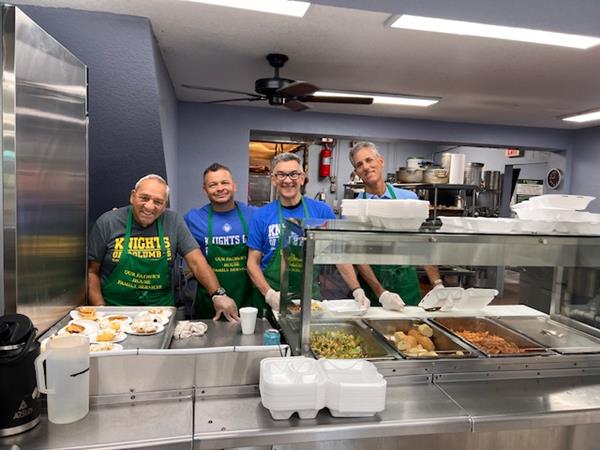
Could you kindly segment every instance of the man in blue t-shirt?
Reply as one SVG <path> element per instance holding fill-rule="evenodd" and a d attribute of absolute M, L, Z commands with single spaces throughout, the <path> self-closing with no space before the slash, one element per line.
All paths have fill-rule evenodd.
<path fill-rule="evenodd" d="M 415 268 L 411 266 L 357 265 L 361 280 L 361 285 L 367 293 L 367 296 L 377 298 L 384 309 L 395 310 L 402 310 L 405 304 L 417 305 L 421 298 L 418 278 Z M 359 142 L 350 150 L 349 157 L 350 161 L 355 169 L 355 173 L 363 180 L 365 191 L 357 198 L 372 199 L 401 199 L 418 200 L 416 194 L 408 190 L 396 188 L 385 182 L 383 173 L 384 165 L 384 159 L 372 142 Z M 423 266 L 434 288 L 442 288 L 443 286 L 438 269 L 434 266 Z"/>
<path fill-rule="evenodd" d="M 252 283 L 246 271 L 248 225 L 256 208 L 234 201 L 236 185 L 228 168 L 215 162 L 205 170 L 203 176 L 203 188 L 210 202 L 201 208 L 190 210 L 184 217 L 186 224 L 200 245 L 202 251 L 219 280 L 221 287 L 220 291 L 209 293 L 202 286 L 198 286 L 195 303 L 196 318 L 206 319 L 213 318 L 217 320 L 222 314 L 216 314 L 213 299 L 225 292 L 236 302 L 223 312 L 224 317 L 231 321 L 239 320 L 238 307 L 251 306 L 255 297 Z"/>
<path fill-rule="evenodd" d="M 336 219 L 330 205 L 303 197 L 301 191 L 305 178 L 300 158 L 294 153 L 281 153 L 274 158 L 272 164 L 272 184 L 276 188 L 279 198 L 259 209 L 255 214 L 251 223 L 248 241 L 248 271 L 253 282 L 273 310 L 279 310 L 280 296 L 281 253 L 282 245 L 281 240 L 282 226 L 285 218 L 301 218 Z M 297 235 L 295 241 L 291 241 L 290 254 L 287 266 L 289 290 L 299 293 L 302 267 L 299 237 Z M 371 303 L 360 287 L 352 265 L 341 264 L 336 266 L 345 282 L 352 291 L 356 301 L 365 307 Z"/>

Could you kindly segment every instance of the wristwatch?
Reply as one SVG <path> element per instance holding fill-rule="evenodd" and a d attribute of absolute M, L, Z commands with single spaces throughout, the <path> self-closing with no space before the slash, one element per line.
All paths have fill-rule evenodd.
<path fill-rule="evenodd" d="M 222 287 L 219 287 L 218 289 L 211 294 L 211 299 L 214 299 L 215 296 L 221 296 L 226 294 L 226 290 Z"/>

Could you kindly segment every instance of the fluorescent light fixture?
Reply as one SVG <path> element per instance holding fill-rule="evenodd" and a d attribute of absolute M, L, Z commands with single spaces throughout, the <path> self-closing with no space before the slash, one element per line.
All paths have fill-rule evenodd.
<path fill-rule="evenodd" d="M 600 38 L 594 37 L 537 30 L 532 29 L 484 24 L 480 23 L 434 18 L 409 15 L 402 15 L 391 23 L 390 27 L 397 28 L 444 33 L 492 38 L 526 42 L 582 49 L 587 49 L 600 44 Z"/>
<path fill-rule="evenodd" d="M 563 121 L 575 122 L 580 123 L 593 121 L 600 120 L 600 110 L 593 111 L 582 113 L 562 118 Z"/>
<path fill-rule="evenodd" d="M 410 106 L 427 107 L 439 102 L 439 98 L 416 97 L 412 96 L 394 95 L 387 95 L 363 93 L 342 92 L 330 91 L 317 91 L 312 95 L 317 96 L 346 97 L 358 97 L 373 98 L 373 104 L 399 105 Z"/>
<path fill-rule="evenodd" d="M 310 2 L 286 0 L 187 0 L 200 3 L 223 6 L 261 12 L 285 15 L 297 17 L 303 17 L 310 6 Z"/>

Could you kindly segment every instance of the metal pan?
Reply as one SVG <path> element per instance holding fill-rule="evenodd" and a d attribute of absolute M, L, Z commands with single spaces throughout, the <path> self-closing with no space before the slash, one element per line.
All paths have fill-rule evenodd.
<path fill-rule="evenodd" d="M 361 346 L 365 359 L 375 360 L 384 359 L 394 359 L 393 354 L 383 344 L 379 343 L 371 333 L 367 329 L 362 327 L 359 323 L 352 321 L 343 321 L 345 322 L 325 323 L 311 324 L 311 335 L 314 333 L 323 333 L 333 331 L 341 331 L 351 335 L 360 337 L 361 341 Z M 318 358 L 319 354 L 311 348 L 314 355 Z"/>
<path fill-rule="evenodd" d="M 545 346 L 562 354 L 581 354 L 600 353 L 600 339 L 550 319 L 544 316 L 538 317 L 510 317 L 495 319 L 500 323 L 523 334 Z"/>
<path fill-rule="evenodd" d="M 433 319 L 433 322 L 442 327 L 462 341 L 476 348 L 488 357 L 536 356 L 553 354 L 538 343 L 487 318 L 461 317 L 459 318 L 439 318 Z M 487 332 L 498 336 L 518 346 L 521 352 L 515 353 L 500 353 L 502 354 L 491 353 L 484 348 L 456 334 L 456 331 L 461 331 L 463 330 L 474 332 Z"/>
<path fill-rule="evenodd" d="M 391 320 L 363 320 L 367 326 L 368 326 L 391 346 L 397 352 L 405 359 L 433 359 L 450 358 L 454 359 L 471 358 L 480 357 L 475 351 L 461 342 L 435 326 L 431 326 L 433 333 L 431 339 L 435 346 L 435 351 L 439 356 L 412 356 L 403 351 L 397 349 L 394 341 L 390 339 L 395 332 L 401 331 L 406 334 L 413 328 L 417 327 L 425 322 L 421 320 L 409 319 L 395 319 Z"/>

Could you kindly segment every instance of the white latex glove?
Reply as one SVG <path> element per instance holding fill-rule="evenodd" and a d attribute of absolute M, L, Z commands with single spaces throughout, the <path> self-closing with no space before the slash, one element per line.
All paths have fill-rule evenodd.
<path fill-rule="evenodd" d="M 270 288 L 265 295 L 265 299 L 267 304 L 275 311 L 279 312 L 280 302 L 280 292 L 274 290 Z"/>
<path fill-rule="evenodd" d="M 175 339 L 185 339 L 194 336 L 201 336 L 205 334 L 208 328 L 208 326 L 203 322 L 179 321 L 174 331 L 173 335 Z"/>
<path fill-rule="evenodd" d="M 384 291 L 379 298 L 379 301 L 384 309 L 389 310 L 395 310 L 400 311 L 404 308 L 405 304 L 399 295 L 388 291 Z"/>
<path fill-rule="evenodd" d="M 441 289 L 445 288 L 446 287 L 442 284 L 444 283 L 439 283 L 435 285 L 434 285 L 432 289 L 432 290 Z"/>
<path fill-rule="evenodd" d="M 355 300 L 361 307 L 362 308 L 368 308 L 372 305 L 369 299 L 366 295 L 364 290 L 362 288 L 358 288 L 353 291 L 352 294 Z"/>
<path fill-rule="evenodd" d="M 236 322 L 240 320 L 239 318 L 237 306 L 234 300 L 230 297 L 226 295 L 216 295 L 212 299 L 216 314 L 213 320 L 219 320 L 222 314 L 230 322 Z"/>

